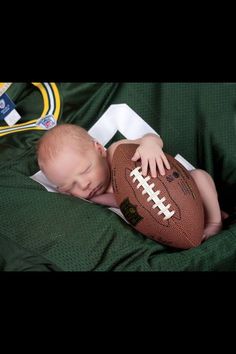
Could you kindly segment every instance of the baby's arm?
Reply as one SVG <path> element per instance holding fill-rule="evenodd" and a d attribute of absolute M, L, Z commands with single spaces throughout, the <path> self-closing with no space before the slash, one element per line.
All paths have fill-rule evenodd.
<path fill-rule="evenodd" d="M 222 228 L 222 221 L 221 212 L 218 200 L 218 197 L 214 181 L 208 173 L 203 170 L 198 169 L 190 171 L 190 172 L 195 181 L 197 185 L 203 202 L 205 215 L 205 225 L 203 239 L 204 240 L 220 232 Z"/>
<path fill-rule="evenodd" d="M 114 207 L 118 208 L 118 206 L 115 200 L 114 194 L 112 193 L 105 193 L 94 197 L 90 199 L 91 201 L 97 204 L 106 205 L 104 206 Z"/>

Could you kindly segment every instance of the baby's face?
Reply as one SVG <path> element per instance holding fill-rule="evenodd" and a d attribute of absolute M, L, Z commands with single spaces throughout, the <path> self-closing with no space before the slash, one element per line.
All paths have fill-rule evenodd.
<path fill-rule="evenodd" d="M 94 144 L 92 148 L 82 153 L 68 147 L 63 150 L 56 159 L 47 164 L 44 168 L 44 173 L 51 182 L 57 186 L 59 192 L 87 199 L 90 199 L 95 196 L 105 193 L 110 184 L 110 168 L 106 157 L 106 153 L 98 148 Z"/>

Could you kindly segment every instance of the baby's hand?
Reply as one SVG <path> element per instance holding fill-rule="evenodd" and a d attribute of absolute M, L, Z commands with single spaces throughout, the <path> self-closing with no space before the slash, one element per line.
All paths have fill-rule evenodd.
<path fill-rule="evenodd" d="M 143 176 L 147 175 L 148 166 L 150 168 L 151 176 L 154 178 L 158 177 L 157 176 L 157 168 L 162 176 L 165 175 L 165 168 L 170 169 L 170 166 L 168 161 L 159 143 L 158 138 L 148 136 L 143 138 L 141 144 L 140 144 L 132 158 L 132 161 L 137 161 L 141 159 L 142 168 L 142 172 Z"/>

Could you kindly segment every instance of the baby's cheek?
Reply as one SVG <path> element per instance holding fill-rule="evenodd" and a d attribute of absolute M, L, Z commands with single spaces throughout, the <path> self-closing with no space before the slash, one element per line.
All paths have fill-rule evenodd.
<path fill-rule="evenodd" d="M 76 188 L 74 188 L 70 191 L 70 195 L 72 195 L 76 197 L 78 197 L 82 196 L 80 191 Z"/>

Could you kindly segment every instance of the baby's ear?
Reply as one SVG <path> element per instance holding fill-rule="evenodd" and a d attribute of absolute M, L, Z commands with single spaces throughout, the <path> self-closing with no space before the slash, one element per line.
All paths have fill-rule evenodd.
<path fill-rule="evenodd" d="M 103 145 L 98 142 L 97 140 L 93 140 L 94 148 L 95 146 L 96 151 L 100 152 L 98 153 L 100 154 L 104 157 L 108 156 L 107 155 L 106 149 L 105 149 Z"/>

